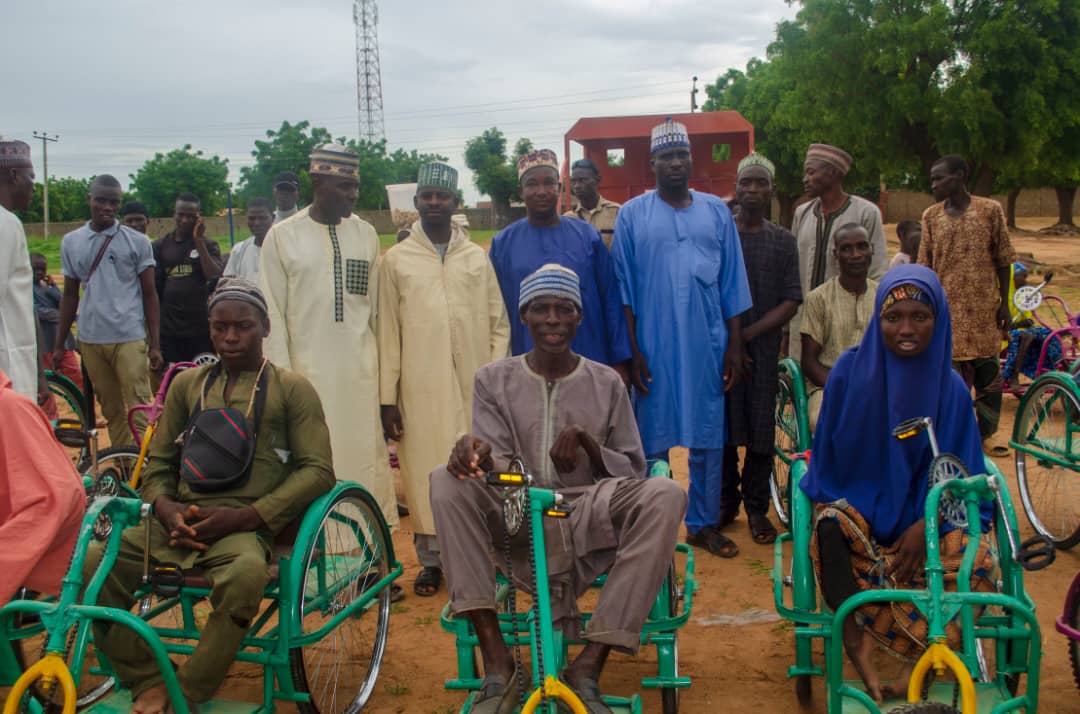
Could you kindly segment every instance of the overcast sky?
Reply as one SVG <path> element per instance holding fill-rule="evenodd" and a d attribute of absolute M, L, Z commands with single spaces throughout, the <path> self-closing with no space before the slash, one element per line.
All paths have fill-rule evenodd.
<path fill-rule="evenodd" d="M 185 145 L 228 158 L 234 184 L 242 167 L 252 162 L 253 142 L 284 121 L 309 120 L 337 135 L 358 135 L 354 25 L 351 0 L 188 0 L 182 3 L 139 0 L 39 0 L 5 3 L 5 60 L 0 67 L 0 136 L 31 141 L 40 179 L 42 142 L 31 139 L 34 130 L 60 135 L 60 142 L 49 145 L 49 175 L 82 177 L 111 172 L 123 181 L 156 152 Z M 703 86 L 731 67 L 743 69 L 748 58 L 763 55 L 778 22 L 796 13 L 782 0 L 550 0 L 543 2 L 460 0 L 453 2 L 382 0 L 378 26 L 386 132 L 390 147 L 441 153 L 462 170 L 464 142 L 491 126 L 499 126 L 511 144 L 523 135 L 562 154 L 563 134 L 580 117 L 688 111 L 692 75 Z M 463 171 L 463 188 L 470 204 L 478 198 L 468 173 Z"/>

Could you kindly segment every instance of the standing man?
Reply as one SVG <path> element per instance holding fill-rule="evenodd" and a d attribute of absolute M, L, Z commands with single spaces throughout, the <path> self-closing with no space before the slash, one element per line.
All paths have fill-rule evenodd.
<path fill-rule="evenodd" d="M 161 343 L 165 363 L 188 361 L 203 353 L 214 353 L 209 334 L 207 304 L 213 282 L 220 276 L 222 268 L 220 249 L 216 241 L 207 238 L 205 224 L 200 214 L 201 203 L 198 197 L 190 193 L 182 193 L 177 198 L 174 210 L 175 230 L 153 242 L 153 253 L 156 264 L 156 282 L 161 304 Z"/>
<path fill-rule="evenodd" d="M 744 352 L 739 315 L 751 307 L 750 291 L 734 220 L 721 198 L 688 189 L 692 168 L 689 137 L 685 125 L 669 120 L 652 130 L 650 164 L 656 179 L 656 191 L 633 198 L 620 209 L 612 251 L 633 349 L 632 384 L 637 391 L 635 411 L 645 451 L 652 458 L 667 458 L 668 449 L 678 445 L 689 447 L 690 483 L 686 522 L 688 533 L 687 542 L 723 557 L 734 557 L 739 549 L 719 531 L 725 433 L 725 393 L 743 376 Z"/>
<path fill-rule="evenodd" d="M 276 208 L 273 219 L 274 223 L 280 222 L 298 213 L 298 203 L 300 183 L 296 173 L 289 171 L 282 171 L 277 174 L 273 188 L 273 197 Z"/>
<path fill-rule="evenodd" d="M 0 141 L 0 370 L 8 374 L 16 391 L 40 404 L 44 404 L 49 395 L 47 383 L 44 378 L 42 363 L 38 358 L 38 333 L 33 304 L 33 278 L 25 234 L 21 221 L 11 211 L 28 209 L 34 188 L 34 172 L 30 156 L 30 147 L 24 141 Z"/>
<path fill-rule="evenodd" d="M 1009 301 L 1010 267 L 1016 259 L 1001 205 L 990 199 L 970 195 L 966 187 L 967 165 L 962 156 L 946 155 L 933 164 L 930 175 L 931 189 L 937 203 L 926 209 L 922 217 L 922 237 L 917 261 L 935 270 L 941 281 L 952 313 L 954 366 L 975 391 L 975 408 L 983 444 L 997 431 L 1002 405 L 1002 386 L 999 358 L 1002 337 L 1010 324 Z M 1007 456 L 1008 449 L 998 444 L 987 451 L 991 456 Z"/>
<path fill-rule="evenodd" d="M 373 494 L 388 523 L 395 526 L 398 519 L 392 474 L 379 417 L 379 370 L 376 329 L 379 254 L 380 244 L 374 228 L 351 213 L 359 193 L 359 156 L 344 145 L 331 143 L 320 146 L 311 154 L 312 204 L 289 220 L 273 225 L 261 249 L 259 278 L 268 302 L 270 321 L 275 326 L 266 343 L 267 356 L 278 365 L 296 371 L 311 381 L 321 398 L 329 427 L 336 475 L 339 479 L 359 482 Z"/>
<path fill-rule="evenodd" d="M 419 218 L 408 231 L 408 237 L 388 250 L 380 265 L 378 334 L 381 414 L 385 437 L 399 441 L 398 457 L 414 531 L 414 542 L 421 571 L 413 584 L 416 595 L 433 596 L 441 586 L 442 572 L 429 496 L 429 474 L 441 464 L 459 436 L 470 429 L 474 375 L 485 363 L 508 356 L 510 328 L 498 282 L 485 250 L 469 240 L 467 231 L 451 219 L 457 203 L 457 171 L 441 162 L 421 165 L 414 202 Z"/>
<path fill-rule="evenodd" d="M 610 249 L 614 233 L 615 224 L 620 205 L 601 196 L 598 191 L 601 177 L 598 167 L 591 159 L 583 158 L 572 163 L 570 180 L 572 193 L 578 202 L 577 208 L 566 212 L 565 216 L 578 218 L 589 223 L 598 230 L 605 245 Z"/>
<path fill-rule="evenodd" d="M 92 216 L 88 223 L 64 236 L 61 246 L 61 264 L 65 280 L 54 347 L 53 364 L 61 363 L 73 320 L 78 311 L 78 343 L 83 362 L 108 424 L 110 444 L 114 446 L 132 444 L 133 439 L 127 424 L 127 414 L 131 407 L 152 401 L 147 369 L 160 370 L 164 363 L 159 337 L 159 302 L 155 283 L 155 262 L 150 243 L 145 235 L 119 223 L 116 218 L 122 194 L 120 182 L 110 175 L 100 175 L 91 183 L 88 199 Z M 139 428 L 145 427 L 145 416 L 140 414 Z"/>
<path fill-rule="evenodd" d="M 868 278 L 874 255 L 871 243 L 865 228 L 859 223 L 849 223 L 841 226 L 835 231 L 833 252 L 840 271 L 837 276 L 828 280 L 808 294 L 805 301 L 801 326 L 802 349 L 800 366 L 807 383 L 808 417 L 811 430 L 815 427 L 822 403 L 824 389 L 831 369 L 844 351 L 860 344 L 866 328 L 872 318 L 877 282 Z"/>
<path fill-rule="evenodd" d="M 253 235 L 235 246 L 231 252 L 223 272 L 225 276 L 241 276 L 257 283 L 261 247 L 268 232 L 274 221 L 272 203 L 264 198 L 258 197 L 249 201 L 246 210 L 246 224 Z"/>
<path fill-rule="evenodd" d="M 741 317 L 741 331 L 747 354 L 749 374 L 746 380 L 733 386 L 726 397 L 729 439 L 724 448 L 724 472 L 720 508 L 720 528 L 733 522 L 738 514 L 740 501 L 744 503 L 751 536 L 756 544 L 774 543 L 777 531 L 769 519 L 769 477 L 773 462 L 773 446 L 775 438 L 775 405 L 778 377 L 778 364 L 783 328 L 793 316 L 802 300 L 798 268 L 798 254 L 795 239 L 789 232 L 763 218 L 772 200 L 774 166 L 767 158 L 755 152 L 743 159 L 738 166 L 735 196 L 738 208 L 736 223 L 753 304 Z M 738 449 L 746 447 L 740 475 Z"/>
<path fill-rule="evenodd" d="M 147 207 L 141 202 L 136 200 L 132 200 L 124 204 L 121 214 L 123 224 L 128 227 L 147 236 L 148 222 L 149 219 Z"/>
<path fill-rule="evenodd" d="M 558 162 L 553 150 L 543 149 L 518 157 L 518 172 L 522 198 L 526 208 L 526 217 L 509 225 L 496 235 L 491 245 L 490 258 L 499 282 L 508 314 L 516 314 L 521 281 L 545 264 L 558 263 L 574 271 L 579 277 L 584 308 L 584 320 L 576 335 L 572 349 L 580 355 L 613 367 L 627 380 L 631 352 L 612 260 L 596 229 L 580 219 L 560 216 L 557 212 L 559 196 Z M 532 348 L 531 336 L 519 319 L 511 322 L 511 350 L 514 355 L 526 353 Z"/>
<path fill-rule="evenodd" d="M 796 236 L 799 252 L 801 285 L 806 294 L 839 273 L 839 267 L 831 249 L 837 228 L 852 222 L 862 225 L 866 230 L 873 253 L 869 276 L 873 280 L 879 279 L 888 269 L 888 258 L 880 211 L 876 205 L 865 199 L 844 192 L 842 182 L 852 166 L 852 156 L 842 149 L 824 144 L 811 144 L 805 158 L 803 184 L 807 195 L 811 200 L 795 209 L 791 232 Z M 797 360 L 800 356 L 800 323 L 803 315 L 800 309 L 791 323 L 789 352 Z"/>

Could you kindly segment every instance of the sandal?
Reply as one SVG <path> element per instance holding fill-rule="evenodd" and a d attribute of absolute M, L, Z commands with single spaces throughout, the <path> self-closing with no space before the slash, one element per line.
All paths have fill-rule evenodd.
<path fill-rule="evenodd" d="M 686 541 L 689 545 L 707 550 L 711 554 L 724 558 L 734 558 L 739 552 L 738 546 L 730 539 L 720 533 L 715 526 L 709 526 L 695 533 L 688 533 Z"/>
<path fill-rule="evenodd" d="M 442 570 L 436 567 L 423 567 L 414 582 L 414 593 L 419 596 L 428 597 L 434 596 L 439 590 L 442 578 Z"/>
<path fill-rule="evenodd" d="M 405 594 L 403 588 L 399 585 L 395 583 L 391 585 L 391 603 L 396 603 L 401 601 L 405 599 Z"/>
<path fill-rule="evenodd" d="M 774 543 L 777 537 L 777 531 L 767 516 L 763 514 L 748 514 L 748 522 L 753 541 L 757 544 L 766 545 Z"/>
<path fill-rule="evenodd" d="M 604 703 L 597 681 L 590 679 L 582 679 L 578 686 L 573 686 L 567 683 L 570 688 L 578 697 L 585 706 L 586 710 L 589 714 L 613 714 L 612 710 Z"/>
<path fill-rule="evenodd" d="M 1000 445 L 996 445 L 991 447 L 984 447 L 984 453 L 989 456 L 995 458 L 1003 458 L 1009 456 L 1010 451 L 1007 447 Z"/>

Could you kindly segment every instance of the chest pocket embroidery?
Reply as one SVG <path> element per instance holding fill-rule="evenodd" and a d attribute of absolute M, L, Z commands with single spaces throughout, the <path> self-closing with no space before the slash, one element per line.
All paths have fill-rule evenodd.
<path fill-rule="evenodd" d="M 370 264 L 368 261 L 348 258 L 346 261 L 346 279 L 345 284 L 346 290 L 349 294 L 360 295 L 368 295 L 368 288 Z"/>

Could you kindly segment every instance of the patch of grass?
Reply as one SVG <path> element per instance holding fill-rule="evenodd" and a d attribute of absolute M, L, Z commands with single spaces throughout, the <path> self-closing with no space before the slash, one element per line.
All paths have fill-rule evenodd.
<path fill-rule="evenodd" d="M 767 575 L 771 574 L 771 568 L 764 561 L 757 559 L 746 559 L 746 563 L 752 574 L 759 575 Z"/>
<path fill-rule="evenodd" d="M 736 599 L 736 603 L 740 609 L 744 611 L 752 609 L 755 607 L 755 601 L 746 598 L 740 597 Z"/>
<path fill-rule="evenodd" d="M 395 603 L 391 605 L 390 610 L 391 614 L 403 614 L 407 613 L 411 610 L 407 605 L 403 605 L 399 603 Z"/>
<path fill-rule="evenodd" d="M 410 693 L 410 688 L 406 685 L 400 682 L 394 681 L 396 682 L 388 683 L 385 686 L 386 691 L 393 696 L 404 696 Z"/>
<path fill-rule="evenodd" d="M 420 625 L 430 625 L 434 620 L 434 616 L 415 617 L 415 624 Z"/>
<path fill-rule="evenodd" d="M 774 632 L 779 633 L 786 633 L 792 631 L 794 627 L 794 623 L 790 621 L 786 620 L 782 620 L 774 624 L 775 625 L 770 629 Z"/>

